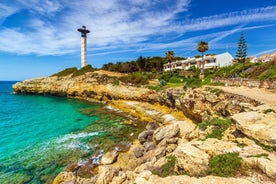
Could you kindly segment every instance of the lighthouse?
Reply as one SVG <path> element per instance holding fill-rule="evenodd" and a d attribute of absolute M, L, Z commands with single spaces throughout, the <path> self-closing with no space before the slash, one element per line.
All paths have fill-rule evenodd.
<path fill-rule="evenodd" d="M 87 64 L 87 57 L 86 52 L 87 48 L 86 50 L 87 44 L 87 34 L 91 32 L 90 31 L 86 29 L 86 26 L 82 26 L 82 28 L 79 28 L 78 31 L 81 32 L 81 67 L 85 67 Z"/>

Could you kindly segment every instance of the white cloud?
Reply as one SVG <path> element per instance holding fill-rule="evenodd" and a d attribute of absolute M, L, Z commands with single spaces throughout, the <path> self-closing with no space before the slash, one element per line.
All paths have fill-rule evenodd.
<path fill-rule="evenodd" d="M 18 8 L 16 7 L 8 6 L 0 3 L 0 23 L 6 19 L 8 17 L 18 11 Z"/>
<path fill-rule="evenodd" d="M 249 23 L 260 21 L 271 21 L 276 20 L 276 6 L 260 8 L 216 15 L 187 20 L 180 23 L 175 20 L 179 13 L 188 12 L 190 0 L 177 0 L 173 1 L 163 0 L 156 1 L 142 0 L 125 0 L 122 4 L 121 0 L 48 0 L 43 1 L 39 0 L 18 0 L 18 4 L 15 4 L 13 8 L 4 4 L 0 4 L 0 16 L 7 17 L 20 10 L 28 10 L 33 17 L 27 21 L 29 24 L 14 28 L 4 28 L 0 30 L 0 47 L 0 51 L 22 54 L 55 55 L 66 54 L 75 52 L 79 52 L 80 36 L 76 30 L 82 25 L 86 25 L 91 32 L 88 36 L 89 49 L 97 51 L 97 54 L 114 52 L 118 52 L 133 50 L 141 51 L 144 50 L 155 50 L 168 48 L 183 47 L 192 48 L 199 39 L 205 38 L 210 39 L 211 44 L 219 44 L 220 40 L 243 29 L 242 27 Z M 213 34 L 199 36 L 175 42 L 171 39 L 189 32 L 225 27 L 226 26 L 236 26 L 236 28 L 226 31 Z M 11 37 L 3 37 L 2 35 L 14 35 Z M 115 50 L 110 52 L 107 48 Z M 151 45 L 146 43 L 151 41 Z"/>

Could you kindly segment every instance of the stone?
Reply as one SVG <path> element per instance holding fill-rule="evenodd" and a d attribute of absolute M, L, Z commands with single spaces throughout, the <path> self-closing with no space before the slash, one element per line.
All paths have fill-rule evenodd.
<path fill-rule="evenodd" d="M 155 130 L 160 126 L 158 124 L 154 123 L 148 123 L 146 127 L 147 130 Z"/>
<path fill-rule="evenodd" d="M 169 138 L 178 137 L 180 130 L 179 126 L 176 124 L 170 124 L 172 125 L 167 125 L 159 128 L 154 131 L 153 137 L 156 142 L 160 142 L 162 140 L 166 138 L 169 139 Z"/>
<path fill-rule="evenodd" d="M 164 156 L 165 156 L 166 152 L 166 147 L 159 147 L 157 148 L 152 150 L 145 153 L 144 158 L 145 156 L 146 160 L 152 160 L 154 158 L 158 159 Z"/>
<path fill-rule="evenodd" d="M 137 146 L 139 145 L 135 146 L 133 149 L 133 152 L 136 158 L 142 157 L 144 153 L 144 148 L 141 146 Z"/>
<path fill-rule="evenodd" d="M 120 167 L 116 167 L 109 165 L 105 165 L 103 166 L 99 166 L 98 178 L 97 179 L 96 184 L 109 184 L 112 180 L 114 176 L 118 176 L 120 169 Z"/>
<path fill-rule="evenodd" d="M 156 145 L 152 142 L 146 142 L 142 145 L 145 147 L 145 151 L 147 152 L 156 148 Z"/>
<path fill-rule="evenodd" d="M 210 138 L 203 141 L 194 141 L 190 142 L 191 145 L 197 148 L 198 148 L 206 153 L 211 156 L 215 156 L 221 154 L 237 152 L 240 152 L 242 149 L 235 144 L 235 143 L 222 140 L 219 140 L 214 138 Z"/>
<path fill-rule="evenodd" d="M 118 152 L 115 150 L 111 151 L 110 151 L 104 154 L 101 160 L 101 164 L 108 165 L 106 164 L 111 164 L 115 162 L 118 156 Z"/>
<path fill-rule="evenodd" d="M 184 175 L 180 176 L 170 176 L 163 178 L 156 175 L 151 175 L 149 179 L 144 183 L 147 184 L 167 184 L 171 183 L 178 184 L 238 184 L 236 183 L 243 184 L 253 184 L 253 183 L 246 179 L 240 178 L 226 178 L 214 176 L 210 176 L 198 178 L 188 176 Z"/>
<path fill-rule="evenodd" d="M 127 178 L 126 173 L 122 171 L 119 171 L 119 172 L 118 176 L 116 176 L 113 178 L 111 183 L 109 184 L 122 184 Z"/>
<path fill-rule="evenodd" d="M 152 137 L 154 132 L 154 130 L 146 130 L 142 132 L 138 135 L 138 139 L 141 144 L 142 144 L 148 141 L 152 141 Z"/>
<path fill-rule="evenodd" d="M 143 184 L 147 182 L 152 174 L 151 171 L 146 170 L 144 171 L 138 175 L 134 182 L 134 183 L 139 184 Z"/>
<path fill-rule="evenodd" d="M 132 148 L 130 151 L 123 153 L 125 152 L 120 153 L 117 158 L 117 160 L 113 165 L 121 167 L 123 171 L 132 170 L 133 170 L 139 165 L 143 163 L 144 163 L 144 158 L 142 157 L 137 158 L 134 154 L 132 150 Z"/>
<path fill-rule="evenodd" d="M 179 144 L 178 146 L 174 152 L 174 154 L 176 158 L 176 163 L 178 167 L 178 168 L 182 169 L 190 174 L 194 176 L 199 176 L 203 175 L 208 168 L 208 165 L 210 157 L 208 154 L 198 148 L 194 146 L 190 143 Z"/>
<path fill-rule="evenodd" d="M 276 115 L 275 113 L 271 113 L 263 114 L 265 113 L 250 111 L 252 112 L 245 112 L 233 115 L 232 118 L 236 123 L 236 127 L 246 135 L 255 139 L 259 141 L 264 144 L 272 146 L 276 146 Z"/>
<path fill-rule="evenodd" d="M 276 179 L 276 157 L 275 153 L 269 153 L 271 154 L 267 154 L 267 156 L 263 156 L 263 157 L 257 155 L 253 155 L 245 157 L 242 157 L 244 163 L 245 163 L 252 168 L 258 168 L 270 178 L 275 179 Z"/>

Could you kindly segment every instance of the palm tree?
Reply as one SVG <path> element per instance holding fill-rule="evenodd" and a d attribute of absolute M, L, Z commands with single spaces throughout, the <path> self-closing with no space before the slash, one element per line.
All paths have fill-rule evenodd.
<path fill-rule="evenodd" d="M 170 51 L 166 52 L 166 59 L 168 62 L 171 70 L 171 62 L 173 62 L 174 56 L 174 51 Z"/>
<path fill-rule="evenodd" d="M 198 51 L 202 53 L 202 61 L 201 74 L 204 75 L 204 63 L 205 65 L 204 58 L 204 52 L 208 50 L 209 49 L 208 44 L 207 42 L 203 41 L 202 41 L 198 43 L 197 50 Z"/>

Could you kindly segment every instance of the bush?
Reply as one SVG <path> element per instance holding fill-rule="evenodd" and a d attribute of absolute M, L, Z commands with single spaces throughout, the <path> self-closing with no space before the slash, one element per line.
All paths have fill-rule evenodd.
<path fill-rule="evenodd" d="M 166 163 L 160 168 L 153 171 L 153 174 L 155 174 L 161 177 L 166 177 L 172 175 L 177 175 L 177 174 L 174 170 L 175 165 L 176 161 L 176 160 L 175 156 L 169 156 L 165 157 L 167 158 L 167 163 Z"/>
<path fill-rule="evenodd" d="M 169 81 L 171 83 L 181 83 L 182 82 L 181 79 L 175 76 L 174 76 L 170 78 Z"/>
<path fill-rule="evenodd" d="M 195 88 L 193 87 L 201 87 L 202 86 L 202 82 L 201 79 L 195 78 L 189 78 L 186 80 L 185 87 Z"/>
<path fill-rule="evenodd" d="M 62 76 L 66 76 L 73 73 L 78 71 L 79 70 L 75 67 L 71 68 L 67 68 L 64 70 L 52 75 L 52 76 L 56 76 L 61 77 Z"/>
<path fill-rule="evenodd" d="M 159 81 L 163 80 L 167 82 L 168 82 L 173 75 L 169 72 L 163 72 L 161 76 L 159 77 Z"/>
<path fill-rule="evenodd" d="M 240 158 L 238 153 L 226 153 L 228 154 L 223 154 L 215 156 L 214 157 L 210 159 L 209 165 L 209 169 L 207 170 L 207 174 L 212 175 L 224 177 L 229 177 L 234 176 L 237 171 L 241 168 L 241 158 Z"/>
<path fill-rule="evenodd" d="M 225 130 L 229 128 L 232 123 L 231 124 L 231 120 L 227 119 L 213 118 L 213 119 L 209 121 L 203 122 L 199 124 L 199 128 L 203 130 L 207 129 L 207 127 L 212 126 L 214 126 L 214 128 L 212 132 L 208 135 L 207 136 L 206 138 L 214 138 L 221 139 Z"/>
<path fill-rule="evenodd" d="M 141 73 L 134 73 L 132 74 L 126 75 L 122 77 L 120 77 L 120 80 L 125 83 L 130 83 L 136 85 L 143 85 L 148 84 L 149 79 L 146 77 L 148 76 L 146 76 Z"/>
<path fill-rule="evenodd" d="M 73 73 L 73 77 L 79 76 L 84 74 L 88 72 L 93 72 L 96 70 L 94 69 L 93 69 L 91 65 L 85 65 L 87 66 L 83 67 L 79 70 L 77 70 L 77 71 Z"/>

